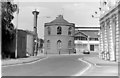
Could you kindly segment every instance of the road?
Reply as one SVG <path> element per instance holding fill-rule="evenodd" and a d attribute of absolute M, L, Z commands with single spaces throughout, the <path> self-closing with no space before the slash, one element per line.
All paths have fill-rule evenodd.
<path fill-rule="evenodd" d="M 62 55 L 58 56 L 58 55 L 56 56 L 50 56 L 47 58 L 36 62 L 31 64 L 18 65 L 14 66 L 2 67 L 2 75 L 5 76 L 72 76 L 76 74 L 81 72 L 88 67 L 88 64 L 87 64 L 82 61 L 78 60 L 78 59 L 83 57 L 83 55 Z M 84 57 L 87 56 L 89 55 L 84 55 Z"/>

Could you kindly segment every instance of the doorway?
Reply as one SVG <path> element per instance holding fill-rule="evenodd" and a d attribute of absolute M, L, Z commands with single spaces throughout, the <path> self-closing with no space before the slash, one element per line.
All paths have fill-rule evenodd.
<path fill-rule="evenodd" d="M 94 45 L 90 45 L 90 51 L 94 51 Z"/>

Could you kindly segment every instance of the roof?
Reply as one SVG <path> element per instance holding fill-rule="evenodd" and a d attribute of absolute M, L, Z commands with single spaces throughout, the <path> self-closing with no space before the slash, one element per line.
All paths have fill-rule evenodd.
<path fill-rule="evenodd" d="M 87 35 L 92 38 L 98 38 L 98 35 L 99 31 L 95 30 L 81 30 L 81 32 L 85 33 Z"/>
<path fill-rule="evenodd" d="M 34 31 L 25 30 L 19 29 L 18 30 L 19 32 L 23 32 L 30 35 L 35 35 Z"/>
<path fill-rule="evenodd" d="M 46 26 L 50 25 L 48 26 L 57 25 L 70 26 L 75 26 L 74 23 L 70 23 L 63 18 L 63 15 L 58 15 L 60 16 L 56 17 L 56 19 L 48 23 L 45 23 L 45 26 L 48 25 Z"/>
<path fill-rule="evenodd" d="M 98 32 L 100 31 L 94 30 L 76 30 L 75 32 L 75 36 L 79 36 L 79 34 L 81 34 L 85 36 L 89 36 L 91 38 L 98 38 Z"/>
<path fill-rule="evenodd" d="M 75 27 L 75 29 L 96 29 L 96 30 L 101 28 L 99 27 Z"/>
<path fill-rule="evenodd" d="M 55 17 L 57 18 L 49 23 L 61 23 L 68 24 L 69 22 L 64 19 L 62 15 L 57 16 L 59 17 Z"/>
<path fill-rule="evenodd" d="M 25 30 L 27 34 L 35 35 L 34 31 Z"/>
<path fill-rule="evenodd" d="M 76 30 L 75 32 L 75 36 L 79 36 L 83 35 L 83 36 L 87 37 L 87 35 L 79 30 Z"/>

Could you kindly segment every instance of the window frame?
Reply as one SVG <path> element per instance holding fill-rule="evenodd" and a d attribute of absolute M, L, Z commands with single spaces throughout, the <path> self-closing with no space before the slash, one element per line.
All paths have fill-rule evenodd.
<path fill-rule="evenodd" d="M 47 40 L 47 49 L 50 49 L 50 40 Z"/>
<path fill-rule="evenodd" d="M 61 49 L 62 43 L 62 41 L 61 40 L 57 40 L 57 48 L 60 49 Z"/>
<path fill-rule="evenodd" d="M 57 28 L 57 35 L 61 35 L 62 33 L 62 28 L 63 27 L 59 26 Z"/>
<path fill-rule="evenodd" d="M 47 27 L 47 34 L 50 35 L 51 35 L 51 28 L 49 27 Z"/>
<path fill-rule="evenodd" d="M 72 27 L 69 27 L 68 30 L 68 35 L 72 35 Z"/>

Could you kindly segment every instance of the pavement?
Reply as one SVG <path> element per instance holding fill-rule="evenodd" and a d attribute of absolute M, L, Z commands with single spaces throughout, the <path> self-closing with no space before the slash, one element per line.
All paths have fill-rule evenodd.
<path fill-rule="evenodd" d="M 81 75 L 84 76 L 118 76 L 118 62 L 108 61 L 100 59 L 102 58 L 96 57 L 85 57 L 82 59 L 92 64 L 92 67 L 87 71 L 83 74 Z"/>
<path fill-rule="evenodd" d="M 8 59 L 2 60 L 1 64 L 2 62 L 2 66 L 8 66 L 22 64 L 34 62 L 41 59 L 46 58 L 46 56 L 44 55 L 40 55 L 36 56 L 32 56 L 24 58 L 10 59 Z"/>
<path fill-rule="evenodd" d="M 118 65 L 118 62 L 110 61 L 101 59 L 101 58 L 98 57 L 100 56 L 95 56 L 93 57 L 83 57 L 83 60 L 85 60 L 93 64 L 98 65 Z"/>

